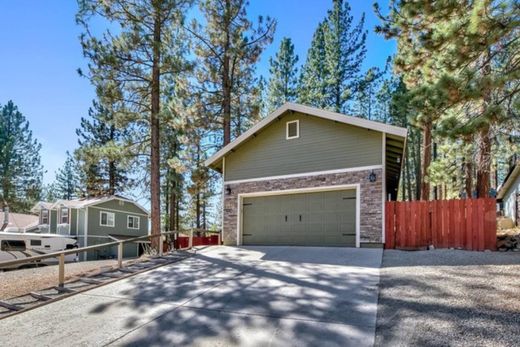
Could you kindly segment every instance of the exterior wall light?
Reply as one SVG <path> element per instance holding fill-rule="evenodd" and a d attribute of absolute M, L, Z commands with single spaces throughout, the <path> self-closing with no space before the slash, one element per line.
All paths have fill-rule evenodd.
<path fill-rule="evenodd" d="M 231 195 L 232 190 L 231 189 L 229 186 L 226 186 L 225 191 L 226 191 L 226 195 Z"/>
<path fill-rule="evenodd" d="M 369 176 L 368 178 L 371 183 L 372 181 L 372 183 L 376 181 L 377 177 L 374 171 L 372 171 Z"/>

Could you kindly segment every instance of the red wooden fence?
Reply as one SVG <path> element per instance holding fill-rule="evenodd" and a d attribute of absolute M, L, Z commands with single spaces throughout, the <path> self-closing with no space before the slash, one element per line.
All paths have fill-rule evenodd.
<path fill-rule="evenodd" d="M 459 248 L 469 250 L 496 250 L 496 202 L 494 198 L 482 198 L 478 199 L 421 201 L 409 201 L 403 202 L 387 201 L 385 208 L 385 249 L 419 249 L 432 245 L 436 248 Z"/>
<path fill-rule="evenodd" d="M 219 235 L 211 235 L 209 236 L 193 236 L 193 246 L 212 245 L 218 245 L 219 239 Z M 187 236 L 179 236 L 175 242 L 175 248 L 187 248 L 189 245 L 189 237 Z"/>

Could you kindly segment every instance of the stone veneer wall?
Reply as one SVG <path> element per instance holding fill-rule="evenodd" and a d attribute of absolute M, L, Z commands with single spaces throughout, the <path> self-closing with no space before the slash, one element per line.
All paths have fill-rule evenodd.
<path fill-rule="evenodd" d="M 382 243 L 382 169 L 374 170 L 377 176 L 376 182 L 370 182 L 368 177 L 372 170 L 301 177 L 293 178 L 226 184 L 225 186 L 231 188 L 231 195 L 224 194 L 224 201 L 223 242 L 227 245 L 236 245 L 237 239 L 237 200 L 239 194 L 258 192 L 330 186 L 352 184 L 360 183 L 360 201 L 361 205 L 360 214 L 360 242 Z"/>

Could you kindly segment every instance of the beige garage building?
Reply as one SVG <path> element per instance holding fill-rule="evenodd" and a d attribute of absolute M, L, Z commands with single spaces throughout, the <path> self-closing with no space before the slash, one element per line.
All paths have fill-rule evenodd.
<path fill-rule="evenodd" d="M 229 245 L 296 245 L 319 246 L 380 246 L 383 242 L 384 200 L 396 198 L 397 189 L 407 129 L 296 104 L 287 103 L 205 161 L 207 165 L 223 174 L 223 242 Z"/>

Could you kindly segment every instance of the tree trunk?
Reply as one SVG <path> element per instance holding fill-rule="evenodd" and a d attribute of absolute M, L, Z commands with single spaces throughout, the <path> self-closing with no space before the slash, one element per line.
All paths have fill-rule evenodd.
<path fill-rule="evenodd" d="M 490 128 L 488 124 L 482 128 L 479 133 L 478 147 L 477 170 L 476 184 L 477 196 L 478 198 L 487 197 L 489 193 L 490 185 L 490 177 L 491 155 L 491 149 Z"/>
<path fill-rule="evenodd" d="M 430 185 L 428 181 L 428 170 L 431 163 L 431 155 L 432 133 L 432 122 L 427 122 L 423 128 L 423 152 L 422 165 L 421 196 L 421 200 L 430 200 Z"/>
<path fill-rule="evenodd" d="M 202 209 L 202 228 L 205 230 L 207 230 L 206 210 L 206 197 L 203 196 Z"/>
<path fill-rule="evenodd" d="M 416 183 L 415 188 L 415 196 L 416 200 L 420 200 L 421 198 L 421 188 L 420 183 L 422 179 L 421 174 L 421 136 L 420 132 L 416 131 L 414 137 L 415 135 L 414 146 L 415 149 L 414 154 L 414 158 L 415 180 Z"/>
<path fill-rule="evenodd" d="M 473 164 L 471 160 L 466 158 L 464 166 L 466 167 L 464 168 L 465 174 L 465 189 L 466 197 L 467 199 L 471 199 L 473 194 L 472 195 L 473 175 Z"/>
<path fill-rule="evenodd" d="M 154 3 L 155 19 L 154 17 L 153 47 L 152 78 L 151 89 L 151 114 L 150 118 L 151 138 L 150 185 L 151 215 L 151 235 L 159 235 L 161 230 L 160 211 L 160 125 L 159 121 L 160 105 L 160 63 L 161 59 L 160 55 L 161 31 L 161 16 L 160 3 Z M 152 238 L 152 247 L 158 249 L 160 242 L 159 237 Z"/>
<path fill-rule="evenodd" d="M 176 207 L 177 203 L 176 202 L 177 194 L 176 183 L 175 178 L 171 184 L 170 188 L 169 205 L 169 230 L 171 231 L 176 230 Z"/>
<path fill-rule="evenodd" d="M 110 195 L 114 195 L 116 191 L 115 187 L 116 185 L 116 165 L 114 161 L 110 161 L 109 164 L 109 181 L 108 194 Z"/>
<path fill-rule="evenodd" d="M 196 198 L 196 228 L 199 229 L 201 228 L 201 208 L 200 193 L 201 192 L 197 191 Z M 197 186 L 197 190 L 199 189 Z"/>
<path fill-rule="evenodd" d="M 181 195 L 177 196 L 177 200 L 175 203 L 175 230 L 181 230 Z"/>
<path fill-rule="evenodd" d="M 230 0 L 226 0 L 226 10 L 224 18 L 225 24 L 225 34 L 226 38 L 224 46 L 223 56 L 222 77 L 222 101 L 223 123 L 223 147 L 230 143 L 231 139 L 231 87 L 232 89 L 230 78 L 230 32 L 230 15 L 231 7 Z"/>
<path fill-rule="evenodd" d="M 405 165 L 406 169 L 406 173 L 408 184 L 407 191 L 408 199 L 406 200 L 411 201 L 413 200 L 413 199 L 411 183 L 411 178 L 410 157 L 411 153 L 409 151 L 406 157 Z"/>

